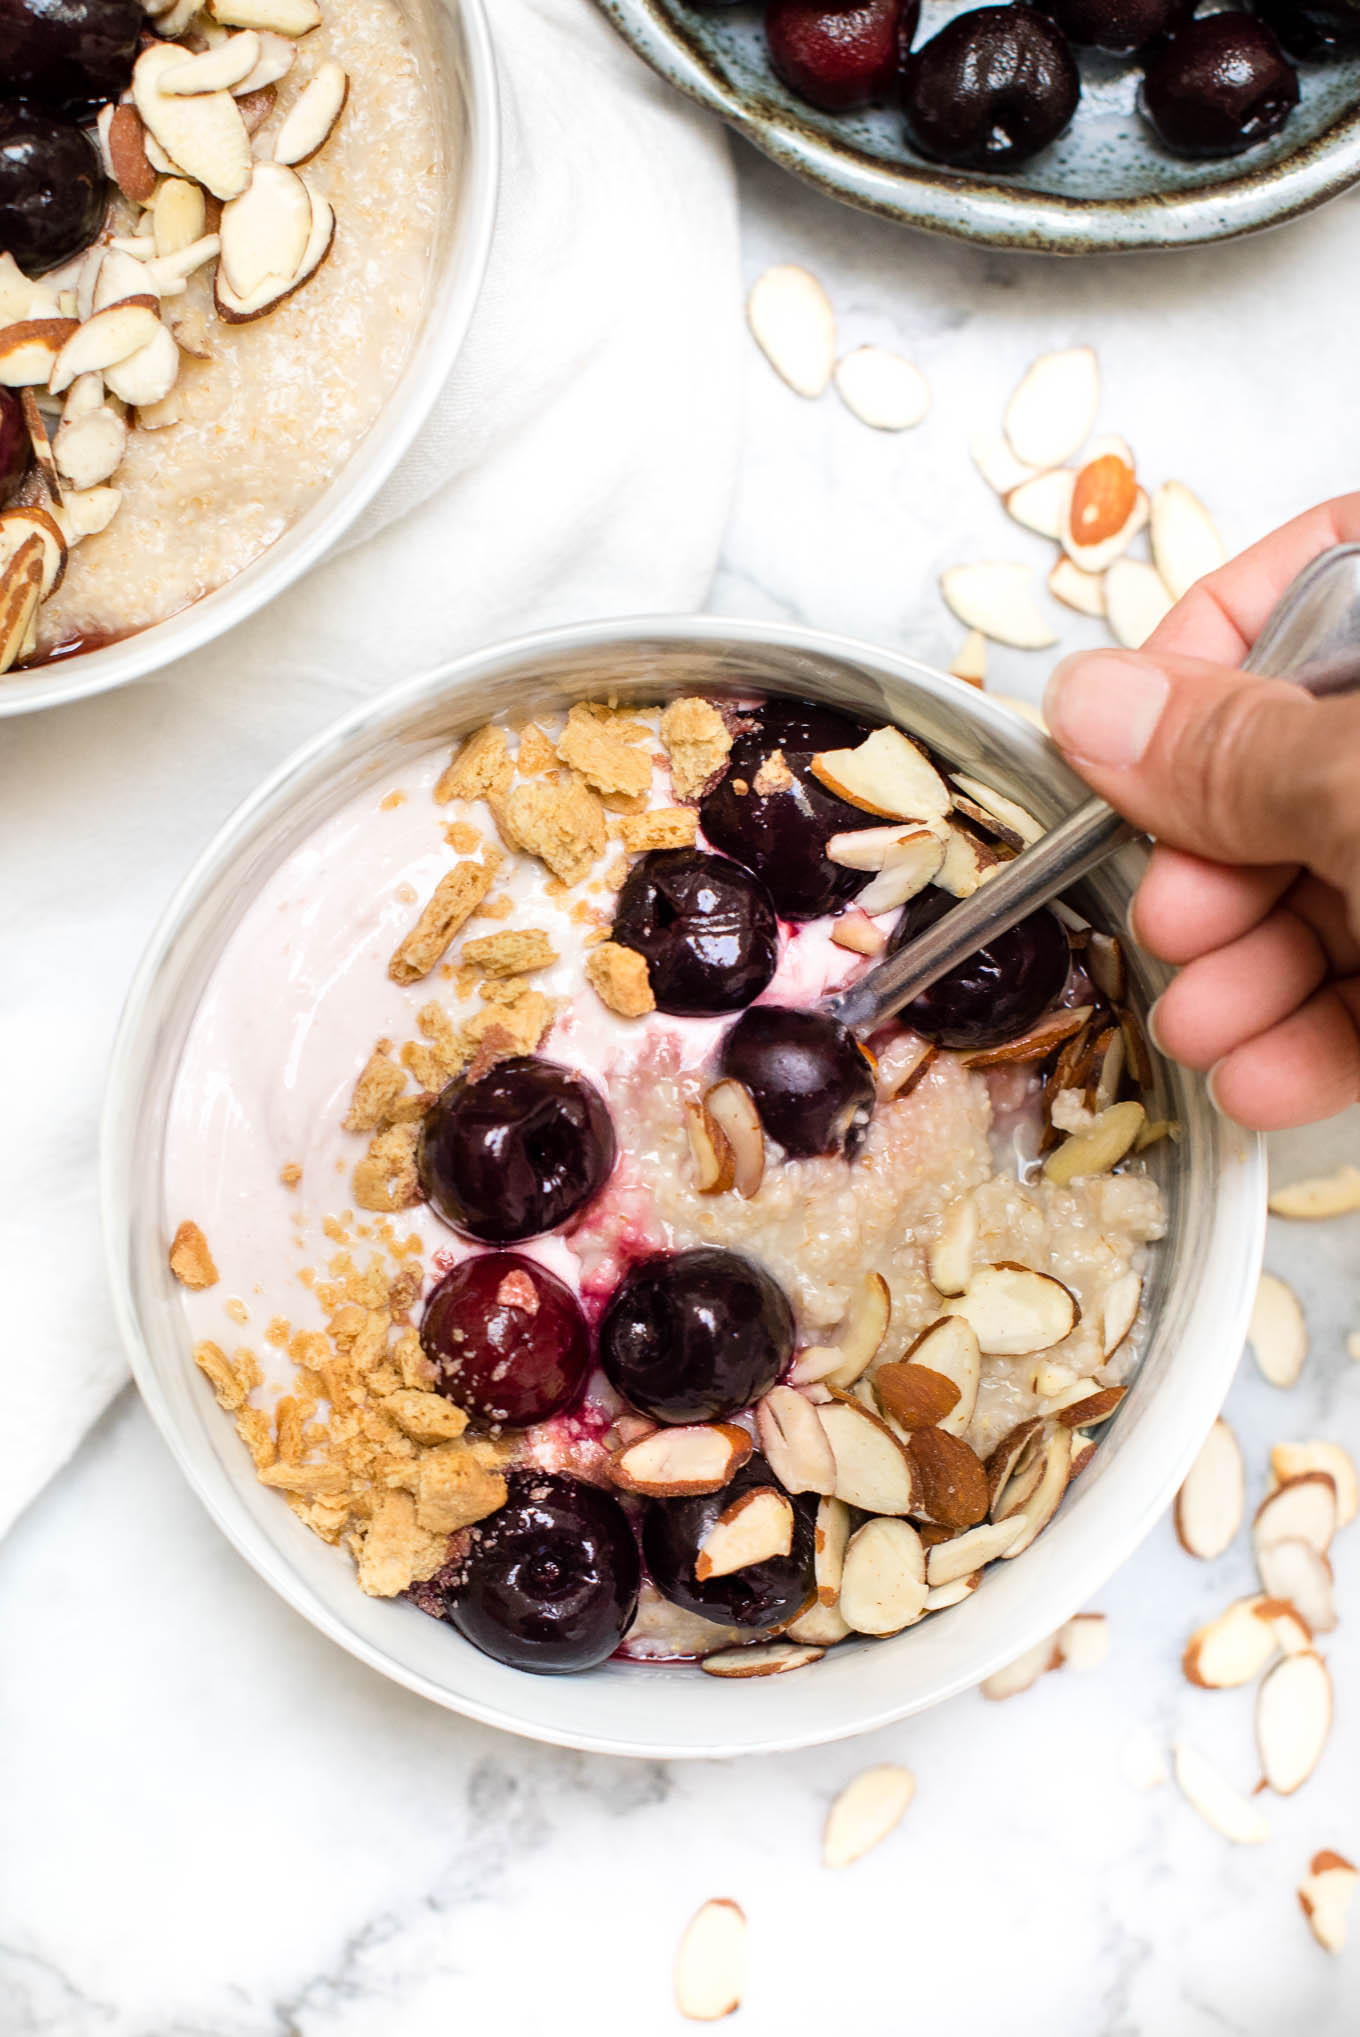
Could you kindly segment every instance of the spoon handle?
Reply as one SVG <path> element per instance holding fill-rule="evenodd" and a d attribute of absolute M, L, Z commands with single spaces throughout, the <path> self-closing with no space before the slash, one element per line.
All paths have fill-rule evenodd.
<path fill-rule="evenodd" d="M 874 965 L 852 985 L 824 1000 L 822 1009 L 857 1032 L 868 1033 L 987 942 L 1012 927 L 1083 876 L 1135 836 L 1135 830 L 1103 800 L 1092 797 L 1003 867 L 995 876 L 894 955 Z M 1267 620 L 1243 668 L 1263 676 L 1289 679 L 1317 696 L 1360 690 L 1360 543 L 1333 548 L 1312 561 L 1288 587 Z"/>

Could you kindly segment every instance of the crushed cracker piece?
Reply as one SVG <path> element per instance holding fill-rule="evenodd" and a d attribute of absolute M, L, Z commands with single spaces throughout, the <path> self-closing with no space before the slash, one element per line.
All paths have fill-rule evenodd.
<path fill-rule="evenodd" d="M 238 1434 L 248 1450 L 258 1474 L 269 1468 L 274 1461 L 275 1449 L 272 1427 L 264 1411 L 244 1404 L 235 1413 L 235 1424 Z"/>
<path fill-rule="evenodd" d="M 260 1482 L 270 1488 L 284 1490 L 308 1497 L 336 1494 L 344 1489 L 346 1481 L 344 1467 L 327 1461 L 311 1464 L 302 1464 L 286 1461 L 277 1461 L 257 1469 Z"/>
<path fill-rule="evenodd" d="M 225 1312 L 237 1324 L 243 1326 L 249 1321 L 249 1312 L 244 1300 L 239 1297 L 231 1297 L 225 1304 Z"/>
<path fill-rule="evenodd" d="M 233 1412 L 242 1406 L 246 1395 L 246 1390 L 233 1365 L 219 1345 L 211 1340 L 203 1339 L 193 1345 L 193 1358 L 208 1379 L 218 1403 L 226 1411 Z"/>
<path fill-rule="evenodd" d="M 394 789 L 385 796 L 379 803 L 380 811 L 394 811 L 406 802 L 406 793 L 399 789 Z"/>
<path fill-rule="evenodd" d="M 691 695 L 669 703 L 661 718 L 660 735 L 669 760 L 672 782 L 678 795 L 686 798 L 698 796 L 725 764 L 732 746 L 732 739 L 721 716 L 711 702 Z"/>
<path fill-rule="evenodd" d="M 539 992 L 520 985 L 521 994 L 512 1001 L 502 1001 L 488 996 L 481 1010 L 465 1021 L 459 1037 L 466 1052 L 482 1073 L 495 1060 L 511 1055 L 532 1054 L 553 1022 L 554 1010 L 553 1002 Z M 511 984 L 487 987 L 488 993 L 496 989 L 511 989 Z M 469 1080 L 477 1079 L 473 1069 L 468 1069 Z"/>
<path fill-rule="evenodd" d="M 465 940 L 460 953 L 460 963 L 492 977 L 510 977 L 548 967 L 558 959 L 546 930 L 534 928 L 521 930 L 506 930 L 490 935 Z"/>
<path fill-rule="evenodd" d="M 635 816 L 647 811 L 650 788 L 635 795 L 629 795 L 618 793 L 601 793 L 601 803 L 610 815 Z"/>
<path fill-rule="evenodd" d="M 406 986 L 429 974 L 490 887 L 499 864 L 499 856 L 486 855 L 480 862 L 459 861 L 440 879 L 416 923 L 397 948 L 389 962 L 388 973 L 393 981 Z"/>
<path fill-rule="evenodd" d="M 752 782 L 756 794 L 767 796 L 787 789 L 794 784 L 794 777 L 787 764 L 782 750 L 776 748 L 763 759 Z"/>
<path fill-rule="evenodd" d="M 415 1157 L 419 1138 L 419 1125 L 395 1125 L 377 1134 L 370 1143 L 367 1153 L 355 1166 L 353 1180 L 354 1197 L 360 1207 L 371 1210 L 392 1211 L 407 1207 L 421 1198 Z"/>
<path fill-rule="evenodd" d="M 609 940 L 590 950 L 585 963 L 585 976 L 601 999 L 610 1009 L 626 1017 L 639 1017 L 656 1008 L 644 957 L 636 951 Z"/>
<path fill-rule="evenodd" d="M 515 909 L 514 897 L 506 893 L 498 893 L 481 904 L 473 916 L 479 919 L 484 918 L 496 920 L 503 920 L 511 916 Z"/>
<path fill-rule="evenodd" d="M 420 1526 L 432 1533 L 447 1535 L 486 1517 L 506 1502 L 507 1488 L 503 1476 L 479 1463 L 477 1453 L 460 1442 L 425 1451 L 419 1460 L 415 1516 Z"/>
<path fill-rule="evenodd" d="M 693 846 L 697 838 L 698 816 L 692 808 L 671 807 L 651 810 L 635 817 L 624 818 L 620 824 L 620 838 L 626 850 L 636 853 Z M 612 866 L 606 880 L 611 881 L 616 866 Z"/>
<path fill-rule="evenodd" d="M 534 776 L 556 767 L 557 753 L 550 739 L 537 724 L 530 723 L 520 736 L 515 763 L 516 769 L 521 776 Z"/>
<path fill-rule="evenodd" d="M 457 799 L 470 801 L 507 790 L 514 775 L 505 732 L 496 725 L 488 724 L 468 737 L 457 750 L 434 788 L 433 798 L 441 806 Z"/>
<path fill-rule="evenodd" d="M 581 775 L 592 788 L 602 794 L 635 798 L 647 792 L 651 782 L 651 759 L 627 740 L 619 737 L 610 725 L 580 714 L 574 708 L 556 745 L 558 758 Z"/>
<path fill-rule="evenodd" d="M 455 821 L 447 826 L 444 831 L 444 841 L 460 855 L 470 855 L 482 845 L 483 837 L 479 829 L 465 821 Z"/>
<path fill-rule="evenodd" d="M 412 1440 L 421 1445 L 459 1438 L 467 1426 L 467 1414 L 439 1393 L 404 1388 L 387 1393 L 381 1404 L 383 1409 Z"/>
<path fill-rule="evenodd" d="M 361 1589 L 370 1596 L 395 1597 L 413 1582 L 432 1576 L 444 1561 L 445 1540 L 418 1526 L 414 1499 L 402 1490 L 382 1495 L 374 1505 L 372 1516 L 357 1552 L 358 1578 Z"/>
<path fill-rule="evenodd" d="M 195 1222 L 187 1220 L 179 1225 L 169 1249 L 169 1262 L 172 1273 L 183 1286 L 197 1290 L 209 1288 L 217 1283 L 219 1275 L 203 1232 Z"/>
<path fill-rule="evenodd" d="M 560 882 L 570 885 L 582 881 L 606 846 L 604 810 L 593 792 L 581 780 L 573 778 L 566 786 L 536 780 L 515 786 L 505 806 L 506 823 L 517 845 L 541 859 Z"/>
<path fill-rule="evenodd" d="M 291 1189 L 296 1188 L 301 1181 L 303 1172 L 301 1165 L 297 1163 L 288 1163 L 280 1170 L 280 1180 L 282 1184 Z"/>
<path fill-rule="evenodd" d="M 406 1073 L 391 1060 L 391 1040 L 379 1039 L 357 1079 L 349 1108 L 342 1122 L 342 1129 L 353 1132 L 372 1132 L 383 1128 L 392 1120 L 392 1108 L 406 1087 Z"/>

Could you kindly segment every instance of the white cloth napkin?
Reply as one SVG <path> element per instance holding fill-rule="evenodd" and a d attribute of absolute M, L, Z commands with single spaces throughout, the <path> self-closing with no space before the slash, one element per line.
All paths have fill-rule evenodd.
<path fill-rule="evenodd" d="M 174 885 L 220 820 L 269 768 L 358 697 L 453 652 L 528 628 L 603 614 L 699 608 L 707 595 L 731 492 L 737 441 L 740 321 L 736 204 L 724 135 L 634 59 L 586 0 L 492 0 L 505 126 L 501 207 L 490 271 L 469 341 L 426 432 L 348 547 L 237 632 L 151 682 L 0 727 L 0 1055 L 5 1164 L 0 1171 L 0 1533 L 66 1459 L 126 1376 L 103 1283 L 97 1207 L 96 1128 L 107 1051 L 135 958 Z"/>

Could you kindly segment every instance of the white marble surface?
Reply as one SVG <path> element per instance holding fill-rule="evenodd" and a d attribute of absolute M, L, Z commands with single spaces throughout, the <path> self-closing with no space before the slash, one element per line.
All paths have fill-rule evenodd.
<path fill-rule="evenodd" d="M 674 1940 L 699 1900 L 730 1893 L 751 1916 L 751 1981 L 736 2029 L 755 2037 L 828 2027 L 879 2037 L 928 2028 L 977 2037 L 1003 2027 L 1070 2037 L 1270 2037 L 1287 2028 L 1333 2037 L 1356 2027 L 1360 1949 L 1330 1961 L 1308 1937 L 1292 1892 L 1314 1849 L 1360 1850 L 1360 1538 L 1336 1555 L 1344 1624 L 1326 1645 L 1339 1692 L 1336 1730 L 1319 1775 L 1294 1799 L 1271 1804 L 1271 1844 L 1238 1852 L 1199 1823 L 1170 1785 L 1140 1794 L 1120 1772 L 1131 1735 L 1190 1736 L 1244 1786 L 1256 1775 L 1249 1694 L 1192 1691 L 1177 1666 L 1188 1631 L 1251 1582 L 1244 1548 L 1207 1567 L 1184 1556 L 1165 1523 L 1099 1599 L 1114 1633 L 1110 1664 L 1084 1677 L 1065 1671 L 1002 1707 L 971 1695 L 859 1744 L 725 1767 L 630 1765 L 534 1747 L 450 1717 L 385 1684 L 317 1637 L 269 1594 L 207 1523 L 128 1393 L 0 1547 L 0 2032 L 13 2037 L 439 2037 L 453 2031 L 647 2033 L 676 2029 L 668 1985 Z M 932 592 L 937 568 L 966 556 L 1044 556 L 1004 525 L 961 449 L 1042 345 L 1092 338 L 1107 368 L 1106 426 L 1132 438 L 1147 474 L 1176 473 L 1203 490 L 1235 544 L 1356 477 L 1352 355 L 1359 292 L 1352 201 L 1269 239 L 1218 252 L 1073 267 L 987 258 L 908 237 L 830 206 L 743 156 L 747 265 L 797 257 L 819 269 L 842 312 L 846 339 L 893 338 L 918 358 L 937 390 L 931 420 L 902 440 L 873 437 L 828 399 L 802 406 L 751 355 L 742 477 L 713 604 L 726 613 L 792 616 L 941 655 L 958 639 Z M 1302 1385 L 1283 1397 L 1244 1367 L 1229 1403 L 1259 1494 L 1266 1448 L 1279 1437 L 1329 1433 L 1360 1451 L 1360 1367 L 1345 1358 L 1344 1332 L 1360 1325 L 1360 1217 L 1325 1227 L 1274 1227 L 1270 1259 L 1305 1295 L 1315 1349 Z M 879 1758 L 909 1763 L 919 1794 L 900 1832 L 874 1856 L 833 1879 L 818 1866 L 819 1822 L 838 1785 Z M 1357 1154 L 1358 1114 L 1280 1146 L 1283 1173 Z M 1045 659 L 998 658 L 995 684 L 1035 692 Z M 154 853 L 136 826 L 121 854 Z"/>

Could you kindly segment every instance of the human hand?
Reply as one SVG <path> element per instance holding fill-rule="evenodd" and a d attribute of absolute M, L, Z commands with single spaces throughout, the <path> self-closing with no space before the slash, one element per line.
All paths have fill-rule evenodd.
<path fill-rule="evenodd" d="M 1093 789 L 1158 841 L 1132 909 L 1132 932 L 1143 947 L 1180 970 L 1150 1016 L 1157 1046 L 1185 1065 L 1208 1072 L 1214 1101 L 1228 1117 L 1268 1131 L 1325 1117 L 1360 1099 L 1360 696 L 1316 700 L 1284 681 L 1258 679 L 1237 669 L 1287 585 L 1314 556 L 1338 543 L 1360 539 L 1360 493 L 1324 504 L 1274 533 L 1192 588 L 1139 652 L 1097 651 L 1064 659 L 1050 681 L 1043 709 L 1055 742 Z"/>

